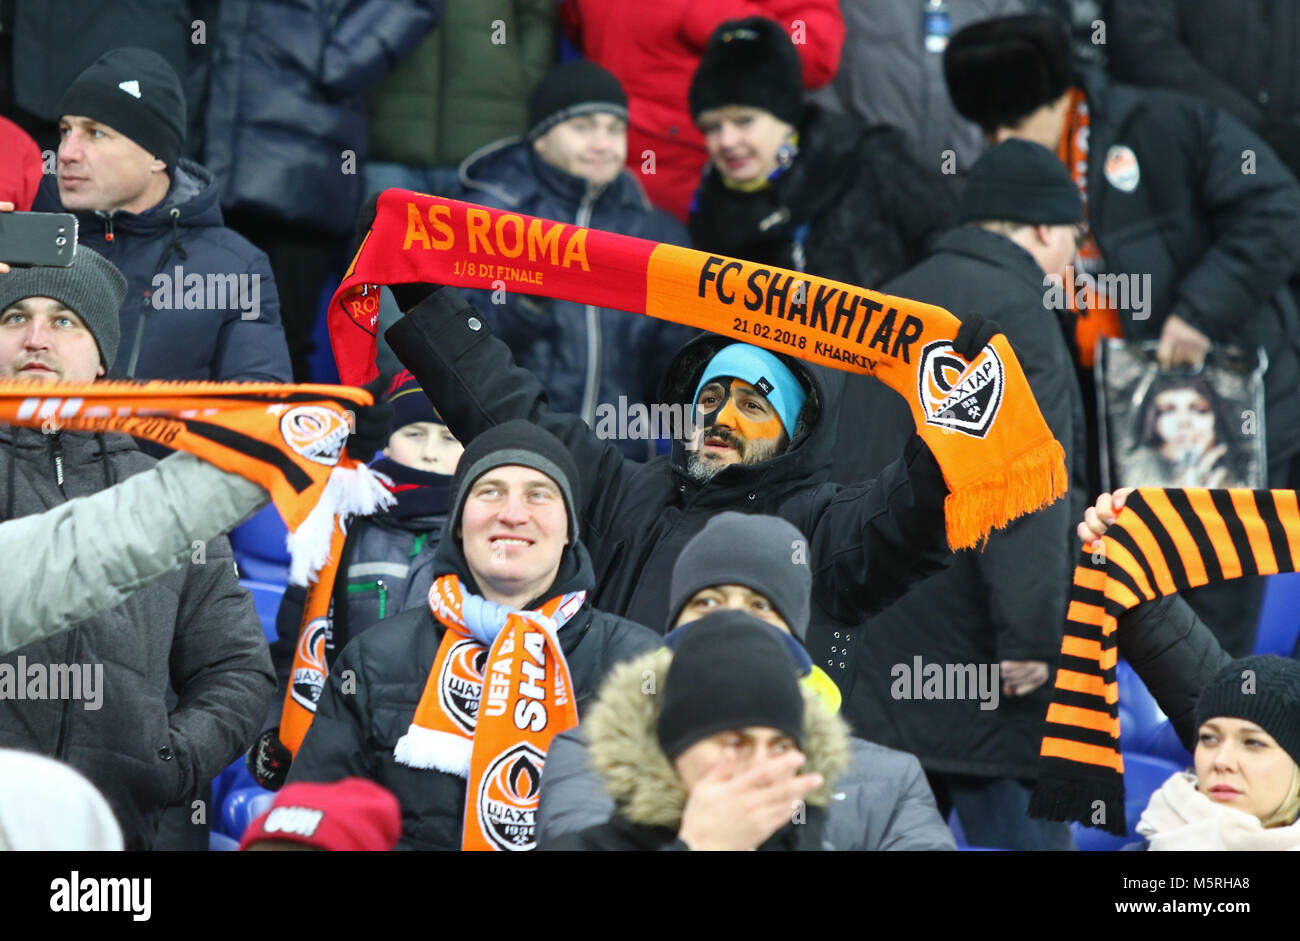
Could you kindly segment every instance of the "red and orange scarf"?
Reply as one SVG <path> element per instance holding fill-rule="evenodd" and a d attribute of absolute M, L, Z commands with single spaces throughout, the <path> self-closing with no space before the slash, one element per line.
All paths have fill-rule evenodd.
<path fill-rule="evenodd" d="M 535 611 L 510 610 L 464 592 L 457 575 L 444 575 L 435 580 L 428 597 L 432 614 L 446 628 L 409 731 L 395 744 L 394 760 L 409 767 L 438 770 L 468 779 L 462 845 L 465 850 L 529 850 L 535 847 L 535 818 L 546 753 L 554 736 L 579 724 L 570 672 L 558 640 L 558 631 L 584 605 L 587 593 L 581 590 L 552 598 Z"/>
<path fill-rule="evenodd" d="M 797 272 L 392 188 L 379 196 L 375 220 L 331 304 L 329 317 L 332 346 L 344 381 L 358 384 L 374 376 L 379 284 L 430 283 L 494 290 L 507 289 L 644 314 L 707 330 L 828 367 L 875 376 L 907 399 L 917 427 L 942 469 L 950 491 L 944 507 L 948 540 L 953 549 L 978 546 L 991 530 L 1055 501 L 1068 486 L 1063 451 L 1049 432 L 1007 338 L 999 333 L 969 362 L 952 348 L 961 322 L 944 309 Z"/>
<path fill-rule="evenodd" d="M 1178 591 L 1246 576 L 1296 571 L 1300 558 L 1300 508 L 1295 490 L 1228 490 L 1139 488 L 1127 498 L 1124 509 L 1099 542 L 1085 548 L 1074 574 L 1059 667 L 1040 751 L 1040 776 L 1028 813 L 1047 820 L 1074 820 L 1121 835 L 1126 833 L 1117 677 L 1117 617 L 1137 605 Z"/>

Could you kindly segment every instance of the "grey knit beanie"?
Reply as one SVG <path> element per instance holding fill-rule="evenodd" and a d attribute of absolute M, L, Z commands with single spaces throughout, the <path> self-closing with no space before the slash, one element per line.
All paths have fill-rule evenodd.
<path fill-rule="evenodd" d="M 0 311 L 23 298 L 42 296 L 57 300 L 79 316 L 95 339 L 106 371 L 111 371 L 117 354 L 120 338 L 119 314 L 127 289 L 126 279 L 113 264 L 91 249 L 79 245 L 71 267 L 36 266 L 12 268 L 8 274 L 0 275 Z"/>
<path fill-rule="evenodd" d="M 669 617 L 665 630 L 670 630 L 688 601 L 701 589 L 726 584 L 740 585 L 765 595 L 786 622 L 792 634 L 803 642 L 806 638 L 810 614 L 811 574 L 806 539 L 796 527 L 780 517 L 727 511 L 711 518 L 703 529 L 686 543 L 674 564 L 669 589 Z"/>

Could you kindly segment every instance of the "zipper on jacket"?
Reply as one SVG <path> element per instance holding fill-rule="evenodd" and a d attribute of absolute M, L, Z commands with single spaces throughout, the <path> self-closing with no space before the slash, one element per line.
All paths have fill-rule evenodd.
<path fill-rule="evenodd" d="M 71 716 L 71 697 L 64 696 L 62 700 L 59 732 L 56 742 L 54 757 L 59 760 L 64 759 L 64 753 Z M 74 630 L 69 632 L 64 663 L 71 665 L 75 663 L 76 642 L 78 631 Z"/>
<path fill-rule="evenodd" d="M 388 591 L 388 587 L 381 578 L 375 581 L 348 585 L 346 589 L 348 593 L 367 591 L 378 591 L 378 616 L 381 621 L 386 618 Z"/>
<path fill-rule="evenodd" d="M 586 305 L 587 367 L 580 414 L 584 422 L 590 427 L 595 427 L 596 400 L 599 394 L 601 371 L 601 341 L 600 312 L 598 308 L 592 305 Z M 593 205 L 603 188 L 594 188 L 588 184 L 576 216 L 575 225 L 585 228 L 590 226 Z"/>

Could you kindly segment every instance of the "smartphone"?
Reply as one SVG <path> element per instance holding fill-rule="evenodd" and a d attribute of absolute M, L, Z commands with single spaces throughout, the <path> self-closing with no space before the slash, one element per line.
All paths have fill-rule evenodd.
<path fill-rule="evenodd" d="M 75 214 L 63 213 L 3 212 L 0 216 L 0 262 L 21 266 L 48 266 L 67 267 L 72 266 L 77 246 L 78 224 Z"/>

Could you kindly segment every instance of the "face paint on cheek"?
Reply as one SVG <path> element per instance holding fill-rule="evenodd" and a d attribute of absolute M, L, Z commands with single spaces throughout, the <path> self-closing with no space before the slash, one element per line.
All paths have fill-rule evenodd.
<path fill-rule="evenodd" d="M 755 421 L 740 415 L 730 402 L 728 406 L 735 415 L 737 428 L 747 441 L 762 440 L 776 440 L 783 430 L 779 417 L 774 416 L 762 421 Z"/>

